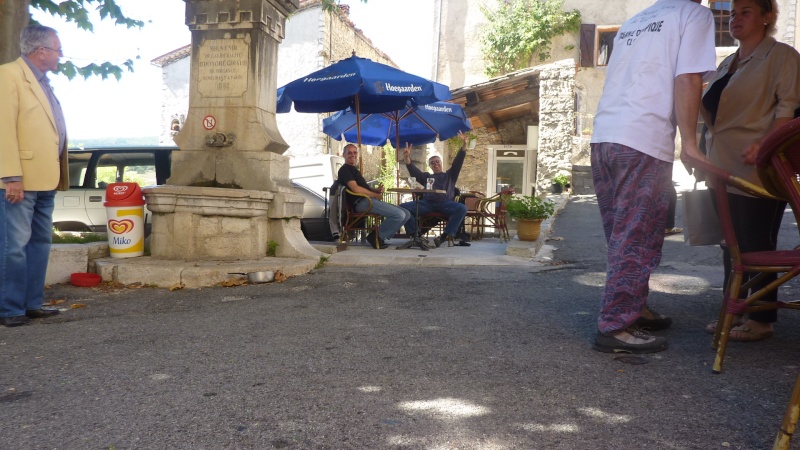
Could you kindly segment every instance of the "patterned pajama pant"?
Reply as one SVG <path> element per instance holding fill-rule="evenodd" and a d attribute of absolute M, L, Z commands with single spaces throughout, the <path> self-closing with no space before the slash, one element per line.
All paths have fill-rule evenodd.
<path fill-rule="evenodd" d="M 649 292 L 649 279 L 652 272 L 660 263 L 672 175 L 672 164 L 652 157 L 620 144 L 599 143 L 591 145 L 591 158 L 592 174 L 608 248 L 606 282 L 598 324 L 599 333 L 609 334 L 626 329 L 635 322 L 645 307 Z"/>

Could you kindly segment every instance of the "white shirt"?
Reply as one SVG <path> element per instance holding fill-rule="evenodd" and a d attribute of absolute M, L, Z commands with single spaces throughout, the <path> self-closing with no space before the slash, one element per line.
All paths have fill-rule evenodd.
<path fill-rule="evenodd" d="M 604 89 L 595 118 L 592 143 L 608 142 L 624 145 L 663 161 L 672 162 L 674 158 L 676 126 L 674 110 L 674 79 L 679 75 L 698 72 L 705 79 L 711 77 L 715 70 L 714 22 L 711 10 L 689 0 L 658 0 L 655 4 L 639 13 L 624 23 L 618 31 L 608 67 Z"/>

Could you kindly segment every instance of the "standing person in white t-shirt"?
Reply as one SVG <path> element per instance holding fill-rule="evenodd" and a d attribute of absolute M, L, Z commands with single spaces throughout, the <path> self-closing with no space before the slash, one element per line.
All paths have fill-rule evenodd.
<path fill-rule="evenodd" d="M 591 149 L 592 174 L 608 247 L 606 284 L 593 349 L 604 352 L 650 353 L 667 349 L 666 339 L 642 331 L 665 329 L 671 325 L 671 319 L 648 308 L 649 277 L 660 261 L 665 229 L 675 145 L 676 124 L 681 134 L 681 153 L 703 158 L 697 146 L 696 129 L 703 79 L 713 74 L 715 69 L 714 21 L 711 12 L 697 0 L 657 0 L 655 4 L 637 14 L 623 24 L 618 31 L 608 67 L 604 89 L 595 118 Z"/>

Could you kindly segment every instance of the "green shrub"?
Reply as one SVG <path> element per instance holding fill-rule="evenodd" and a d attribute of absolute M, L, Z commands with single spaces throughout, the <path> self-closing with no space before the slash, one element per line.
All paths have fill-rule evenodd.
<path fill-rule="evenodd" d="M 52 238 L 52 244 L 82 244 L 94 242 L 104 242 L 108 239 L 105 235 L 94 233 L 81 233 L 77 234 L 60 232 L 54 228 Z"/>
<path fill-rule="evenodd" d="M 555 204 L 550 200 L 545 200 L 532 196 L 511 196 L 507 201 L 506 207 L 509 214 L 512 218 L 523 219 L 546 219 L 554 214 L 554 208 Z"/>
<path fill-rule="evenodd" d="M 552 178 L 552 184 L 554 184 L 559 185 L 563 187 L 568 185 L 570 182 L 569 176 L 565 174 L 562 173 L 557 175 Z"/>

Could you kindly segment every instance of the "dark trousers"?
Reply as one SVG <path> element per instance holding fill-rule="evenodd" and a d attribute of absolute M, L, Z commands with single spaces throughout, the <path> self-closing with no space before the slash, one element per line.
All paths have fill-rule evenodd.
<path fill-rule="evenodd" d="M 785 202 L 728 193 L 728 197 L 734 230 L 738 241 L 740 252 L 772 251 L 777 249 L 777 239 L 786 204 Z M 750 313 L 749 318 L 762 323 L 774 323 L 777 319 L 777 310 L 770 310 Z M 730 254 L 726 245 L 722 245 L 725 275 L 724 286 L 727 288 L 731 270 Z M 777 279 L 777 274 L 768 274 L 761 282 L 753 287 L 758 289 Z M 764 296 L 763 301 L 777 301 L 777 289 Z M 743 280 L 745 282 L 757 274 L 745 272 Z M 714 191 L 710 189 L 709 193 L 713 196 L 716 208 L 716 199 Z M 746 297 L 746 293 L 741 293 L 740 298 Z"/>
<path fill-rule="evenodd" d="M 669 199 L 669 203 L 667 213 L 666 224 L 666 228 L 670 229 L 675 227 L 675 215 L 677 200 L 677 194 L 674 183 L 670 182 L 667 192 Z"/>

